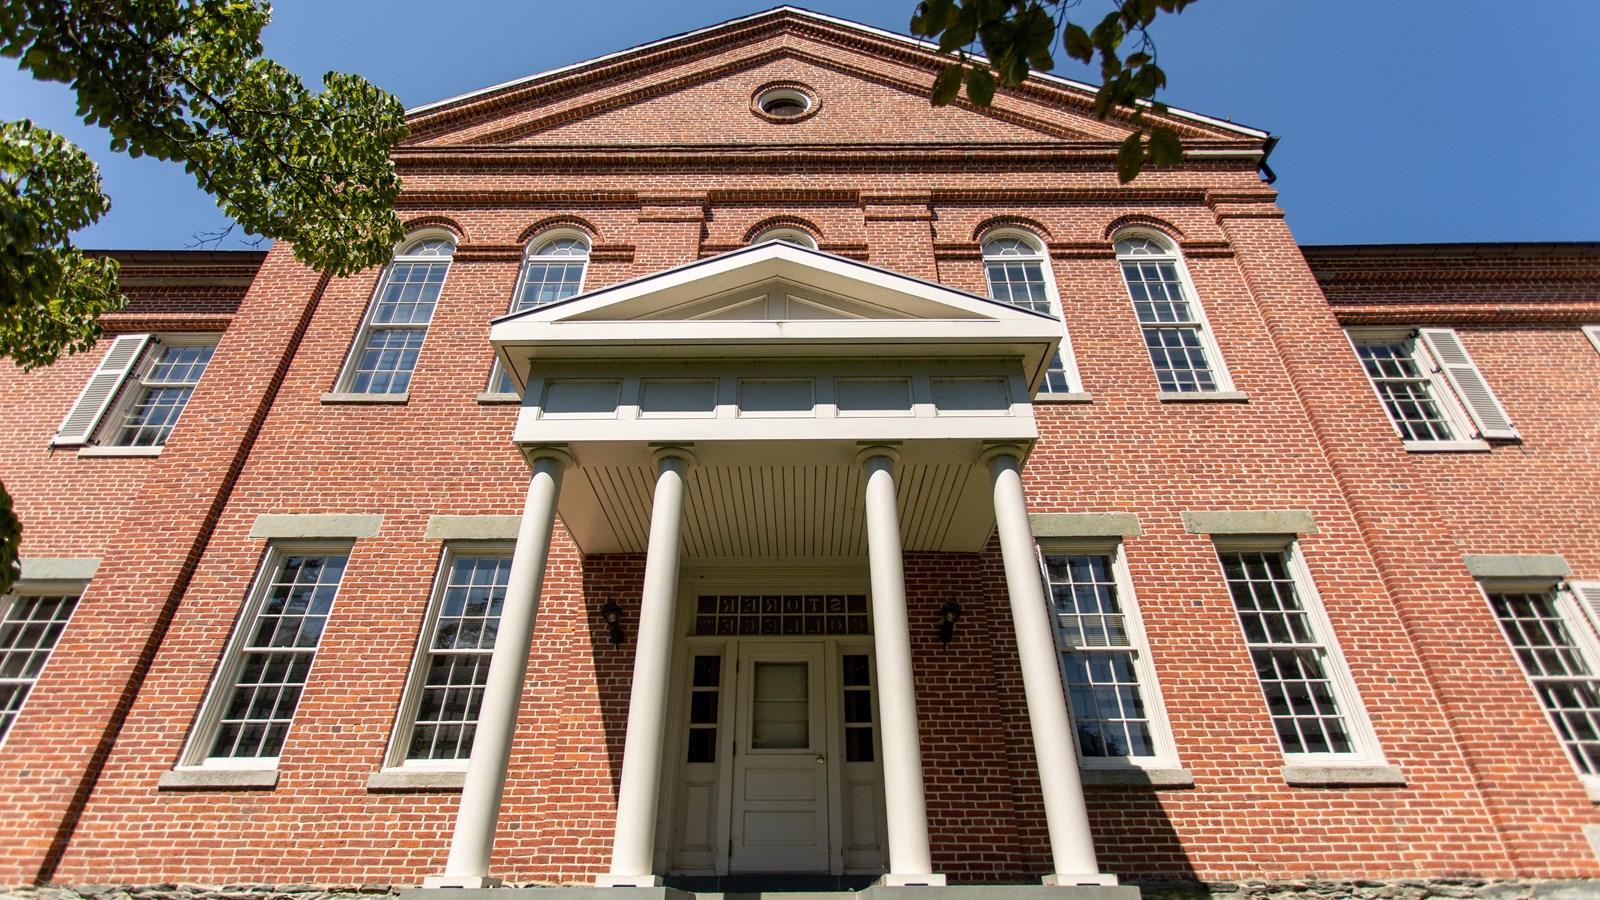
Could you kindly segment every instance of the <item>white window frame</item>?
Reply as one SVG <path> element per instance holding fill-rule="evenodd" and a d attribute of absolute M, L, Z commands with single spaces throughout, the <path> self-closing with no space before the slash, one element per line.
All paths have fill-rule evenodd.
<path fill-rule="evenodd" d="M 46 660 L 33 679 L 7 678 L 6 683 L 28 682 L 27 694 L 17 709 L 12 723 L 0 737 L 0 748 L 2 748 L 25 711 L 39 681 L 44 678 L 56 656 L 56 650 L 76 614 L 83 593 L 87 588 L 87 582 L 48 581 L 44 582 L 17 581 L 10 592 L 0 596 L 0 622 L 10 615 L 17 601 L 25 596 L 36 597 L 73 597 L 78 599 L 63 626 L 62 632 L 47 653 Z"/>
<path fill-rule="evenodd" d="M 331 621 L 345 587 L 344 577 L 348 575 L 353 546 L 352 541 L 318 541 L 314 542 L 283 542 L 270 545 L 259 566 L 238 614 L 193 726 L 180 756 L 177 769 L 276 770 L 280 757 L 209 757 L 209 753 L 244 660 L 243 648 L 254 626 L 273 580 L 287 558 L 302 555 L 328 556 L 343 554 L 346 558 L 346 567 L 326 618 Z M 315 657 L 321 653 L 320 641 L 313 657 L 306 687 L 310 686 L 310 676 L 315 670 Z M 296 706 L 296 716 L 305 699 L 303 692 Z"/>
<path fill-rule="evenodd" d="M 1594 347 L 1597 352 L 1600 352 L 1600 324 L 1582 326 L 1582 330 Z"/>
<path fill-rule="evenodd" d="M 407 235 L 398 245 L 369 299 L 359 328 L 347 354 L 334 388 L 335 394 L 361 397 L 388 398 L 398 401 L 406 398 L 412 386 L 409 379 L 406 391 L 394 392 L 352 391 L 361 358 L 367 349 L 372 333 L 379 330 L 404 330 L 419 331 L 424 335 L 422 345 L 418 347 L 419 362 L 433 318 L 438 315 L 438 304 L 443 301 L 443 291 L 459 247 L 457 237 L 445 229 L 422 229 Z M 424 264 L 441 262 L 441 256 L 409 256 L 408 251 L 425 242 L 444 239 L 452 246 L 448 257 L 443 257 L 447 267 L 440 284 L 440 296 L 436 299 L 434 309 L 426 323 L 379 323 L 374 321 L 380 301 L 391 280 L 396 264 Z M 410 378 L 416 375 L 413 367 Z"/>
<path fill-rule="evenodd" d="M 1140 691 L 1147 713 L 1153 754 L 1148 756 L 1084 757 L 1074 734 L 1080 768 L 1087 770 L 1172 769 L 1181 765 L 1157 673 L 1152 659 L 1139 605 L 1133 591 L 1131 571 L 1120 539 L 1040 539 L 1037 543 L 1037 557 L 1057 652 L 1056 657 L 1068 708 L 1069 717 L 1073 716 L 1065 662 L 1065 655 L 1075 649 L 1066 645 L 1057 618 L 1045 556 L 1110 556 L 1112 576 L 1123 613 L 1129 646 L 1115 649 L 1133 653 Z"/>
<path fill-rule="evenodd" d="M 1358 366 L 1405 451 L 1417 452 L 1488 451 L 1491 445 L 1479 436 L 1478 429 L 1455 391 L 1444 376 L 1442 368 L 1414 326 L 1395 327 L 1367 327 L 1346 329 L 1345 333 Z M 1413 361 L 1426 377 L 1432 398 L 1455 435 L 1451 440 L 1417 440 L 1404 438 L 1382 394 L 1368 372 L 1356 344 L 1372 341 L 1393 341 L 1410 340 Z"/>
<path fill-rule="evenodd" d="M 384 770 L 465 771 L 469 760 L 465 758 L 445 760 L 408 759 L 407 753 L 422 699 L 431 647 L 452 570 L 457 559 L 487 557 L 512 559 L 514 542 L 498 541 L 452 543 L 444 547 L 433 583 L 399 707 L 383 762 Z"/>
<path fill-rule="evenodd" d="M 1157 230 L 1137 227 L 1120 230 L 1112 238 L 1113 247 L 1125 240 L 1141 238 L 1160 246 L 1165 252 L 1159 256 L 1142 257 L 1126 256 L 1116 252 L 1117 274 L 1130 301 L 1130 307 L 1135 313 L 1135 323 L 1139 331 L 1141 347 L 1155 374 L 1154 361 L 1150 359 L 1144 333 L 1147 323 L 1138 321 L 1132 293 L 1122 268 L 1124 260 L 1149 260 L 1172 263 L 1179 277 L 1180 284 L 1193 313 L 1193 326 L 1198 329 L 1201 346 L 1210 367 L 1215 387 L 1209 390 L 1175 391 L 1161 389 L 1161 395 L 1188 397 L 1232 393 L 1236 388 L 1216 338 L 1215 330 L 1200 299 L 1184 256 L 1172 238 Z"/>
<path fill-rule="evenodd" d="M 562 227 L 545 230 L 534 236 L 527 244 L 507 310 L 508 315 L 518 312 L 521 297 L 532 265 L 558 258 L 572 259 L 577 257 L 560 257 L 540 258 L 540 251 L 559 240 L 575 240 L 584 244 L 583 266 L 578 285 L 573 297 L 584 292 L 592 261 L 593 243 L 589 234 L 575 228 Z M 484 394 L 485 399 L 516 398 L 516 391 L 507 392 L 499 389 L 505 371 L 500 358 L 494 357 Z"/>
<path fill-rule="evenodd" d="M 1287 765 L 1330 767 L 1383 767 L 1387 763 L 1366 707 L 1341 648 L 1331 620 L 1328 615 L 1297 540 L 1291 536 L 1219 537 L 1214 538 L 1218 566 L 1244 649 L 1251 676 L 1260 692 L 1269 727 Z M 1348 753 L 1291 753 L 1284 749 L 1266 704 L 1265 693 L 1250 653 L 1251 646 L 1238 612 L 1221 556 L 1233 553 L 1282 553 L 1298 599 L 1303 607 L 1317 643 L 1322 649 L 1325 672 L 1340 712 L 1344 717 L 1352 751 Z"/>
<path fill-rule="evenodd" d="M 221 333 L 165 333 L 152 335 L 137 362 L 99 423 L 91 442 L 98 446 L 100 455 L 123 452 L 136 453 L 147 450 L 160 450 L 166 443 L 140 446 L 110 444 L 125 427 L 127 418 L 149 389 L 171 388 L 171 384 L 146 384 L 145 380 L 158 361 L 164 348 L 210 346 L 214 351 L 221 338 Z M 187 399 L 167 438 L 182 420 L 182 413 L 187 407 Z M 208 360 L 206 370 L 211 367 Z"/>
<path fill-rule="evenodd" d="M 1556 608 L 1580 653 L 1596 677 L 1600 677 L 1600 637 L 1595 630 L 1600 627 L 1600 610 L 1589 609 L 1578 595 L 1580 589 L 1600 600 L 1600 583 L 1563 581 L 1549 578 L 1483 578 L 1478 580 L 1478 587 L 1508 649 L 1514 658 L 1517 652 L 1493 608 L 1489 595 L 1512 593 L 1545 593 L 1554 595 Z M 1519 656 L 1516 662 L 1533 699 L 1543 713 L 1546 724 L 1572 769 L 1592 801 L 1600 803 L 1600 776 L 1583 773 L 1573 760 L 1557 727 L 1538 692 L 1538 686 Z"/>
<path fill-rule="evenodd" d="M 1045 401 L 1056 399 L 1081 399 L 1085 390 L 1065 318 L 1064 309 L 1047 249 L 1037 235 L 1023 229 L 1001 227 L 982 233 L 979 242 L 986 296 L 994 300 L 987 269 L 990 259 L 1002 259 L 1007 257 L 991 257 L 988 251 L 989 243 L 1002 239 L 1014 239 L 1029 247 L 1034 255 L 1013 258 L 1028 262 L 1037 262 L 1040 267 L 1049 308 L 1061 328 L 1061 341 L 1058 350 L 1068 389 L 1064 392 L 1041 391 L 1035 399 Z"/>

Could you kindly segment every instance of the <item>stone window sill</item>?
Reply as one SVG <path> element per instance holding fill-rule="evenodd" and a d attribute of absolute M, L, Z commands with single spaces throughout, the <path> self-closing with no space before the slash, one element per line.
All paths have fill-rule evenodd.
<path fill-rule="evenodd" d="M 158 783 L 158 790 L 270 790 L 276 787 L 279 775 L 277 769 L 178 769 L 162 773 Z"/>
<path fill-rule="evenodd" d="M 1243 403 L 1248 401 L 1248 396 L 1244 392 L 1234 391 L 1160 391 L 1157 398 L 1162 402 L 1216 402 Z"/>
<path fill-rule="evenodd" d="M 409 392 L 405 392 L 389 394 L 376 394 L 333 392 L 329 392 L 322 395 L 321 402 L 325 404 L 403 404 L 409 401 Z"/>
<path fill-rule="evenodd" d="M 163 448 L 158 446 L 122 447 L 116 446 L 85 446 L 78 450 L 76 455 L 80 457 L 142 457 L 147 458 L 160 456 Z"/>
<path fill-rule="evenodd" d="M 1080 768 L 1082 782 L 1086 785 L 1145 785 L 1157 787 L 1194 787 L 1194 779 L 1192 773 L 1188 769 L 1175 767 L 1143 768 L 1129 766 L 1125 768 Z"/>
<path fill-rule="evenodd" d="M 1087 392 L 1071 392 L 1069 393 L 1041 393 L 1037 395 L 1034 402 L 1067 403 L 1092 403 L 1093 399 L 1091 394 Z"/>
<path fill-rule="evenodd" d="M 477 402 L 481 404 L 511 404 L 520 403 L 521 398 L 514 393 L 507 393 L 485 392 L 479 394 L 476 398 Z"/>
<path fill-rule="evenodd" d="M 373 792 L 459 791 L 463 788 L 466 772 L 460 769 L 396 769 L 379 770 L 368 777 L 367 790 Z"/>
<path fill-rule="evenodd" d="M 1337 766 L 1292 765 L 1281 768 L 1285 783 L 1295 786 L 1318 787 L 1356 786 L 1383 786 L 1404 787 L 1406 783 L 1402 768 L 1395 766 Z"/>

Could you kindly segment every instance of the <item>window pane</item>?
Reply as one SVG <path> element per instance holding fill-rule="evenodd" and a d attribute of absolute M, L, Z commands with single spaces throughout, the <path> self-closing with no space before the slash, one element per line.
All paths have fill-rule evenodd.
<path fill-rule="evenodd" d="M 1600 774 L 1600 682 L 1562 615 L 1554 592 L 1490 594 L 1490 603 L 1504 631 L 1577 769 L 1584 774 Z"/>
<path fill-rule="evenodd" d="M 110 441 L 113 446 L 160 446 L 164 444 L 213 354 L 214 347 L 207 345 L 185 345 L 181 346 L 163 346 L 146 373 L 134 386 L 137 393 L 122 422 Z"/>
<path fill-rule="evenodd" d="M 427 652 L 417 713 L 407 750 L 407 759 L 457 760 L 469 758 L 509 577 L 511 559 L 504 556 L 453 557 L 439 600 L 439 609 Z"/>
<path fill-rule="evenodd" d="M 77 596 L 50 596 L 20 595 L 15 598 L 0 620 L 0 739 L 5 736 L 46 663 L 78 601 Z"/>
<path fill-rule="evenodd" d="M 344 555 L 294 555 L 281 558 L 263 592 L 263 599 L 239 651 L 241 658 L 208 756 L 243 758 L 278 756 L 305 683 L 347 561 Z"/>
<path fill-rule="evenodd" d="M 1045 555 L 1046 578 L 1056 619 L 1068 697 L 1077 731 L 1080 754 L 1086 758 L 1148 756 L 1154 753 L 1149 715 L 1138 679 L 1136 656 L 1115 580 L 1111 556 L 1103 554 Z"/>
<path fill-rule="evenodd" d="M 1442 441 L 1456 439 L 1455 431 L 1434 395 L 1432 382 L 1417 362 L 1417 344 L 1413 338 L 1396 340 L 1367 340 L 1354 342 L 1357 354 L 1403 440 L 1414 441 Z"/>
<path fill-rule="evenodd" d="M 984 244 L 985 269 L 990 298 L 1055 318 L 1056 314 L 1049 301 L 1042 258 L 1038 250 L 1015 238 L 997 238 Z M 1040 389 L 1044 393 L 1067 393 L 1072 391 L 1062 355 L 1058 350 L 1051 360 Z"/>
<path fill-rule="evenodd" d="M 1285 753 L 1353 753 L 1356 749 L 1339 706 L 1328 670 L 1327 650 L 1313 630 L 1307 611 L 1298 594 L 1285 552 L 1221 553 L 1224 572 L 1275 730 Z"/>
<path fill-rule="evenodd" d="M 756 662 L 753 676 L 753 696 L 751 706 L 751 744 L 753 749 L 801 749 L 809 747 L 809 665 L 803 662 Z"/>

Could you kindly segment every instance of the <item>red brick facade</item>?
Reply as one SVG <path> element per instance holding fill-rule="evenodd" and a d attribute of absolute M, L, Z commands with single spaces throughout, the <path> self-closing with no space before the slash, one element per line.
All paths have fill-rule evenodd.
<path fill-rule="evenodd" d="M 0 370 L 0 470 L 25 522 L 24 558 L 99 558 L 100 565 L 0 754 L 0 882 L 416 883 L 443 870 L 458 796 L 450 790 L 374 791 L 442 552 L 429 516 L 517 514 L 530 476 L 510 438 L 519 407 L 479 399 L 490 372 L 489 321 L 507 311 L 526 243 L 552 225 L 581 229 L 593 242 L 585 289 L 599 288 L 744 246 L 763 224 L 789 224 L 814 233 L 821 251 L 983 295 L 980 237 L 995 225 L 1027 228 L 1045 243 L 1087 400 L 1035 403 L 1040 436 L 1024 471 L 1032 513 L 1136 513 L 1141 532 L 1121 541 L 1186 785 L 1093 785 L 1085 789 L 1102 868 L 1127 880 L 1597 876 L 1594 808 L 1462 556 L 1467 554 L 1561 555 L 1577 581 L 1600 581 L 1600 354 L 1579 327 L 1600 323 L 1600 251 L 1593 247 L 1299 248 L 1256 168 L 1263 140 L 1196 120 L 1176 120 L 1201 156 L 1118 186 L 1111 159 L 1124 128 L 1086 116 L 1087 94 L 1052 82 L 997 98 L 994 111 L 930 110 L 923 97 L 937 64 L 905 42 L 791 12 L 739 22 L 413 114 L 413 139 L 399 152 L 405 221 L 452 230 L 459 244 L 404 402 L 354 403 L 329 400 L 382 272 L 328 281 L 294 263 L 286 246 L 259 256 L 128 257 L 123 270 L 134 305 L 104 321 L 108 333 L 222 331 L 216 354 L 160 456 L 105 457 L 49 445 L 105 346 L 34 373 Z M 981 554 L 907 554 L 906 571 L 935 871 L 972 883 L 1029 880 L 1051 866 L 998 544 Z M 606 869 L 627 710 L 632 648 L 613 646 L 594 611 L 603 598 L 625 598 L 624 619 L 636 622 L 643 557 L 583 555 L 558 526 L 540 605 L 494 858 L 495 875 L 514 882 L 587 882 Z M 258 516 L 284 513 L 381 514 L 377 535 L 358 539 L 270 789 L 157 790 L 179 759 L 269 541 L 251 537 Z M 1318 528 L 1297 542 L 1386 760 L 1404 784 L 1292 786 L 1210 536 L 1185 528 L 1184 511 L 1309 510 Z M 1369 325 L 1453 326 L 1522 435 L 1475 452 L 1406 453 L 1341 329 Z M 1165 231 L 1179 246 L 1238 398 L 1185 403 L 1161 398 L 1113 249 L 1113 235 L 1130 222 Z M 751 113 L 753 94 L 771 82 L 806 84 L 821 102 L 803 121 L 777 124 Z M 965 606 L 954 643 L 943 648 L 934 622 L 949 597 Z"/>

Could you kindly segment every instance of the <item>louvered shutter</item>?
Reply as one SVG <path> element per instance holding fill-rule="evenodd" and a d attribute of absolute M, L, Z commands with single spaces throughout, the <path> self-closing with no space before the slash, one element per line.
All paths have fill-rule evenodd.
<path fill-rule="evenodd" d="M 62 423 L 51 443 L 56 446 L 84 444 L 88 441 L 102 417 L 151 338 L 150 334 L 129 334 L 116 337 L 106 355 L 94 373 Z"/>
<path fill-rule="evenodd" d="M 1583 331 L 1594 345 L 1597 351 L 1600 351 L 1600 325 L 1583 326 Z"/>
<path fill-rule="evenodd" d="M 1457 395 L 1474 421 L 1483 437 L 1499 439 L 1514 439 L 1519 437 L 1515 426 L 1452 329 L 1423 328 L 1419 332 Z"/>
<path fill-rule="evenodd" d="M 1600 582 L 1568 582 L 1567 586 L 1572 592 L 1578 601 L 1578 605 L 1596 631 L 1600 634 Z"/>

